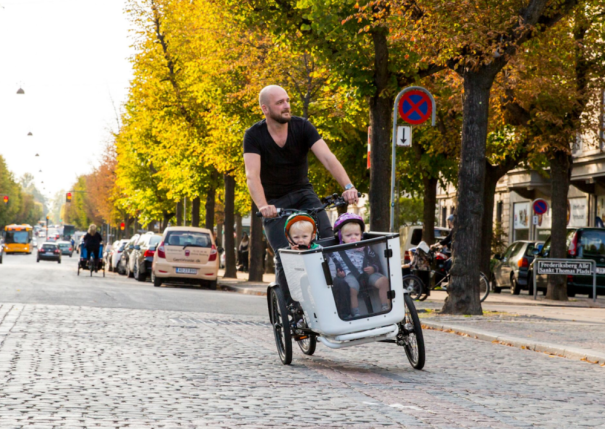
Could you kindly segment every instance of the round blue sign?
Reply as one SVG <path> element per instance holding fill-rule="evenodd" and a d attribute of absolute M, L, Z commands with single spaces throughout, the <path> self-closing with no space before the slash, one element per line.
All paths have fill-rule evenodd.
<path fill-rule="evenodd" d="M 546 213 L 548 209 L 548 204 L 545 200 L 541 199 L 539 199 L 533 202 L 533 209 L 536 214 L 540 215 Z"/>

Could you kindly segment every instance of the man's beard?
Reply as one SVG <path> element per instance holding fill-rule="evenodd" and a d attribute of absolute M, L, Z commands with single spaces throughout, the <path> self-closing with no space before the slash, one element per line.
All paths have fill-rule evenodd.
<path fill-rule="evenodd" d="M 281 124 L 289 123 L 291 119 L 291 116 L 287 118 L 282 116 L 283 113 L 290 113 L 290 110 L 286 111 L 283 111 L 279 114 L 274 113 L 273 111 L 269 110 L 269 116 L 275 121 Z"/>

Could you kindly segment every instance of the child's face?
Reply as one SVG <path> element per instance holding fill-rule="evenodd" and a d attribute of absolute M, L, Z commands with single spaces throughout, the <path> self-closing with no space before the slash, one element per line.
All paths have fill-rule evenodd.
<path fill-rule="evenodd" d="M 292 242 L 296 245 L 302 245 L 308 247 L 311 243 L 313 236 L 313 227 L 310 222 L 297 222 L 291 226 L 290 231 L 290 238 Z"/>
<path fill-rule="evenodd" d="M 361 227 L 359 224 L 351 222 L 344 225 L 341 230 L 341 234 L 343 243 L 352 243 L 361 241 L 362 234 Z"/>

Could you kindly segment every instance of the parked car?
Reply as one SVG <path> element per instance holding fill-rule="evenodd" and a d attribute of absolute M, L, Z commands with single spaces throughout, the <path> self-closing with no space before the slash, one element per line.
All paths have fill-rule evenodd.
<path fill-rule="evenodd" d="M 140 237 L 140 234 L 135 234 L 126 244 L 122 253 L 118 266 L 118 274 L 125 275 L 130 278 L 132 273 L 128 271 L 129 267 L 129 263 L 128 265 L 130 255 L 133 251 L 136 243 Z"/>
<path fill-rule="evenodd" d="M 134 278 L 138 281 L 144 282 L 151 272 L 151 268 L 153 261 L 154 254 L 158 244 L 161 242 L 162 236 L 152 233 L 142 234 L 129 257 L 129 272 L 132 272 Z"/>
<path fill-rule="evenodd" d="M 41 260 L 57 261 L 60 265 L 61 261 L 61 251 L 56 243 L 46 242 L 39 248 L 37 255 L 37 260 L 38 264 Z"/>
<path fill-rule="evenodd" d="M 151 273 L 152 281 L 157 288 L 165 282 L 174 282 L 203 285 L 209 286 L 212 290 L 217 288 L 217 276 L 219 267 L 218 252 L 211 231 L 203 228 L 189 227 L 169 227 L 165 231 L 154 255 Z"/>
<path fill-rule="evenodd" d="M 108 271 L 112 272 L 113 271 L 118 271 L 118 264 L 125 247 L 129 240 L 125 239 L 120 240 L 116 240 L 112 245 L 106 257 L 106 264 L 108 267 Z"/>
<path fill-rule="evenodd" d="M 70 242 L 66 241 L 59 241 L 58 240 L 57 245 L 61 251 L 62 256 L 63 255 L 69 255 L 71 258 L 73 254 L 73 248 Z"/>
<path fill-rule="evenodd" d="M 605 228 L 590 228 L 568 228 L 566 241 L 567 249 L 567 258 L 572 259 L 591 259 L 595 261 L 596 265 L 597 295 L 605 295 Z M 586 294 L 591 298 L 593 294 L 593 281 L 592 276 L 570 276 L 567 276 L 567 293 L 569 297 L 574 297 L 577 293 Z M 550 236 L 545 243 L 542 249 L 536 256 L 536 258 L 548 258 L 550 254 L 551 240 Z M 547 285 L 547 275 L 536 275 L 536 280 L 539 290 L 546 291 Z M 530 274 L 533 275 L 533 263 L 530 269 Z"/>
<path fill-rule="evenodd" d="M 511 294 L 518 295 L 522 289 L 528 290 L 530 295 L 534 292 L 528 288 L 531 283 L 528 279 L 529 267 L 535 256 L 534 250 L 542 247 L 543 242 L 533 241 L 516 241 L 511 244 L 502 255 L 496 255 L 497 262 L 492 271 L 492 288 L 495 293 L 500 293 L 502 288 L 510 288 Z"/>
<path fill-rule="evenodd" d="M 409 251 L 412 248 L 417 246 L 423 239 L 423 229 L 422 225 L 417 225 L 413 226 L 405 226 L 400 228 L 400 232 L 401 254 L 403 258 L 402 264 L 407 264 L 411 262 L 411 255 Z M 434 235 L 435 239 L 435 242 L 442 240 L 449 234 L 450 230 L 449 228 L 435 227 Z"/>
<path fill-rule="evenodd" d="M 86 233 L 86 232 L 81 231 L 77 231 L 72 235 L 72 239 L 74 244 L 74 251 L 79 252 L 80 252 L 80 246 L 83 242 L 83 238 Z"/>

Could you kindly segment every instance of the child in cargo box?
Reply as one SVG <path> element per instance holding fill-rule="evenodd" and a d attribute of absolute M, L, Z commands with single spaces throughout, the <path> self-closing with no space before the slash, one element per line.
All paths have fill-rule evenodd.
<path fill-rule="evenodd" d="M 370 286 L 378 289 L 381 306 L 381 311 L 388 311 L 390 307 L 390 302 L 388 297 L 389 285 L 388 279 L 380 272 L 381 263 L 378 257 L 369 245 L 332 253 L 328 263 L 333 277 L 337 276 L 344 279 L 350 288 L 351 302 L 351 313 L 354 318 L 360 316 L 358 296 L 362 284 L 366 283 Z M 365 229 L 365 225 L 361 216 L 350 213 L 345 213 L 338 218 L 334 225 L 334 230 L 341 244 L 359 242 Z"/>

